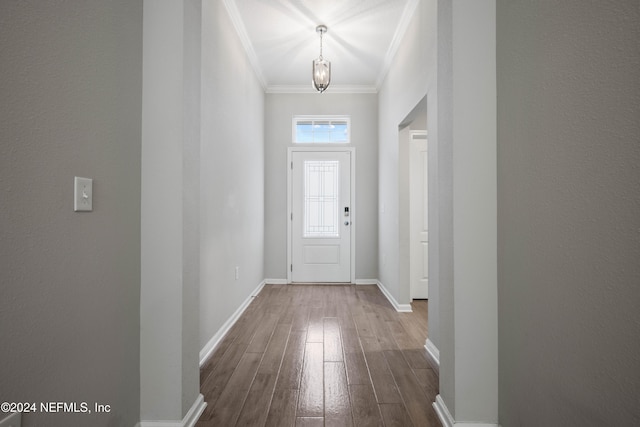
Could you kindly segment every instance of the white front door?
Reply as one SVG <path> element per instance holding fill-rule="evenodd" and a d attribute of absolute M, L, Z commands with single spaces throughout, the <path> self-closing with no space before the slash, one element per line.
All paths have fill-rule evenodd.
<path fill-rule="evenodd" d="M 410 236 L 410 293 L 412 299 L 428 299 L 428 193 L 427 164 L 427 147 L 426 132 L 412 131 L 410 139 Z"/>
<path fill-rule="evenodd" d="M 290 270 L 292 282 L 312 282 L 319 283 L 332 282 L 347 283 L 351 281 L 351 152 L 305 151 L 291 151 L 291 178 L 291 263 Z"/>

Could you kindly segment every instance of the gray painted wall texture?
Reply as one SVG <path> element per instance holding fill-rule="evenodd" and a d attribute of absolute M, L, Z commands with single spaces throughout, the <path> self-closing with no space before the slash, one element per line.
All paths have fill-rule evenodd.
<path fill-rule="evenodd" d="M 435 106 L 436 92 L 435 68 L 436 60 L 436 1 L 426 0 L 420 2 L 409 25 L 387 75 L 384 80 L 379 92 L 378 130 L 379 134 L 379 227 L 379 280 L 400 304 L 410 303 L 410 291 L 408 281 L 401 283 L 400 231 L 402 220 L 409 220 L 400 213 L 399 183 L 399 144 L 398 127 L 422 99 L 427 94 L 429 106 Z M 437 132 L 434 116 L 435 108 L 427 112 L 432 121 L 429 125 L 430 141 Z M 430 199 L 430 213 L 432 206 L 436 206 L 436 199 Z M 430 241 L 429 253 L 433 249 Z"/>
<path fill-rule="evenodd" d="M 57 402 L 97 402 L 112 406 L 109 414 L 34 413 L 23 415 L 23 426 L 132 426 L 139 420 L 140 212 L 140 166 L 142 39 L 142 1 L 118 0 L 109 2 L 91 0 L 80 2 L 0 1 L 0 323 L 0 401 Z M 94 210 L 90 213 L 73 213 L 73 175 L 94 178 Z"/>
<path fill-rule="evenodd" d="M 498 148 L 498 201 L 500 413 L 501 426 L 569 426 L 640 425 L 640 310 L 640 100 L 640 8 L 637 0 L 587 2 L 576 0 L 559 2 L 497 1 Z"/>
<path fill-rule="evenodd" d="M 452 113 L 453 105 L 453 3 L 447 0 L 437 0 L 437 35 L 438 45 L 437 49 L 438 113 L 437 165 L 438 169 L 438 184 L 436 191 L 438 202 L 437 242 L 439 251 L 438 259 L 439 313 L 439 334 L 441 338 L 436 344 L 440 352 L 440 394 L 446 403 L 449 411 L 455 415 L 456 407 L 455 358 L 449 355 L 455 355 L 454 300 L 454 255 L 453 238 L 454 234 L 453 221 L 453 128 L 454 122 Z M 432 252 L 430 243 L 430 257 Z"/>
<path fill-rule="evenodd" d="M 144 3 L 142 124 L 141 211 L 141 231 L 140 378 L 140 415 L 142 420 L 181 420 L 199 395 L 199 357 L 198 312 L 200 235 L 199 230 L 200 80 L 200 0 L 180 2 L 152 0 Z"/>
<path fill-rule="evenodd" d="M 202 349 L 265 277 L 263 272 L 264 228 L 264 92 L 252 68 L 223 3 L 218 1 L 203 2 L 202 77 L 200 208 L 201 221 L 200 236 L 201 261 L 200 266 L 200 345 Z M 239 267 L 239 279 L 235 279 L 235 266 Z"/>

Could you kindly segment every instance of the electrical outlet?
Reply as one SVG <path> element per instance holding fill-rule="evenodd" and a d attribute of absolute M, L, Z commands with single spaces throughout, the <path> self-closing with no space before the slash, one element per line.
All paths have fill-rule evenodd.
<path fill-rule="evenodd" d="M 74 212 L 85 211 L 92 211 L 92 203 L 93 199 L 92 188 L 92 179 L 79 177 L 74 177 Z"/>
<path fill-rule="evenodd" d="M 0 427 L 21 427 L 21 413 L 17 412 L 11 414 L 0 421 Z"/>

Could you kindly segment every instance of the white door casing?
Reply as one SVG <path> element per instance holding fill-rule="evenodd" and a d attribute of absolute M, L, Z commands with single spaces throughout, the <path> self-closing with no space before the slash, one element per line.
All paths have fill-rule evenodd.
<path fill-rule="evenodd" d="M 353 189 L 353 148 L 326 150 L 315 148 L 289 148 L 289 195 L 288 282 L 305 283 L 349 283 L 354 281 L 352 242 L 354 238 Z"/>
<path fill-rule="evenodd" d="M 428 199 L 427 138 L 426 131 L 410 131 L 410 138 L 410 246 L 410 294 L 412 299 L 428 299 Z"/>

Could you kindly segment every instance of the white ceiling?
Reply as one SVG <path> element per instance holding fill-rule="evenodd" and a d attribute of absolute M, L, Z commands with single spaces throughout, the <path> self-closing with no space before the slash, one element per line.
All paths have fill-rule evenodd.
<path fill-rule="evenodd" d="M 332 63 L 332 79 L 328 92 L 376 92 L 386 73 L 419 0 L 223 0 L 254 68 L 267 92 L 311 92 L 311 61 L 319 56 L 320 39 L 315 29 L 318 24 L 325 24 L 329 30 L 323 37 L 323 56 Z"/>

